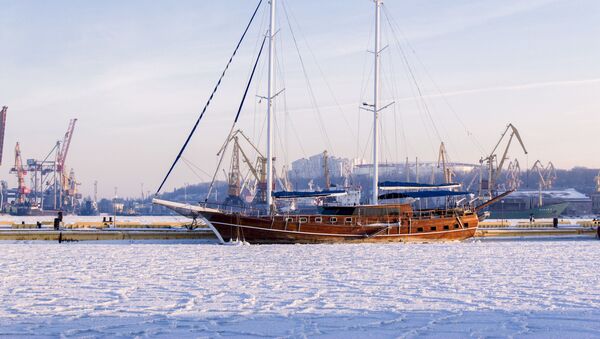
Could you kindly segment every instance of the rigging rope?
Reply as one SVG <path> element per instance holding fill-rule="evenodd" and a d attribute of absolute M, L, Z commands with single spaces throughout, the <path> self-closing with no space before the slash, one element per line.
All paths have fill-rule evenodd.
<path fill-rule="evenodd" d="M 415 58 L 421 66 L 425 74 L 429 79 L 440 96 L 445 104 L 457 120 L 471 140 L 481 153 L 485 153 L 485 151 L 479 140 L 475 136 L 466 125 L 454 108 L 450 103 L 445 93 L 441 90 L 439 86 L 423 62 L 418 56 L 414 48 L 410 43 L 409 39 L 407 39 L 397 22 L 395 21 L 394 17 L 390 14 L 385 5 L 383 7 L 387 19 L 394 34 L 396 34 L 396 29 L 399 33 L 399 34 L 404 40 L 409 50 L 415 57 Z"/>
<path fill-rule="evenodd" d="M 332 88 L 315 55 L 313 50 L 309 44 L 308 40 L 306 39 L 298 20 L 296 18 L 291 10 L 288 17 L 288 11 L 285 2 L 282 2 L 283 6 L 284 12 L 286 16 L 292 35 L 295 33 L 292 30 L 290 17 L 294 22 L 297 27 L 298 32 L 303 39 L 308 51 L 312 57 L 314 63 L 333 100 L 336 107 L 345 123 L 348 128 L 348 132 L 351 133 L 351 139 L 356 139 L 357 137 L 354 133 L 354 131 L 347 118 Z"/>
<path fill-rule="evenodd" d="M 425 112 L 428 119 L 435 134 L 440 142 L 443 140 L 433 117 L 429 106 L 426 101 L 421 87 L 417 79 L 415 72 L 411 66 L 409 59 L 399 40 L 387 9 L 384 5 L 384 16 L 386 19 L 393 37 L 396 42 L 401 57 L 405 65 L 409 77 L 409 81 L 413 83 L 418 95 L 417 106 L 421 112 Z M 435 147 L 431 142 L 431 138 L 428 136 L 428 140 L 432 149 L 432 153 L 435 153 Z M 426 120 L 421 116 L 422 121 L 428 135 Z"/>
<path fill-rule="evenodd" d="M 165 183 L 187 147 L 199 124 L 212 100 L 214 95 L 218 89 L 230 65 L 237 52 L 249 29 L 261 5 L 263 0 L 259 0 L 259 2 L 250 19 L 228 62 L 204 107 L 201 113 L 187 138 L 181 149 L 162 182 L 155 194 L 157 196 L 162 189 Z"/>
<path fill-rule="evenodd" d="M 313 108 L 317 118 L 319 127 L 327 145 L 329 150 L 334 154 L 333 147 L 326 129 L 325 124 L 323 120 L 321 112 L 318 106 L 316 97 L 309 78 L 307 70 L 305 66 L 304 60 L 300 51 L 298 43 L 289 19 L 285 5 L 281 8 L 283 8 L 285 13 L 294 46 L 299 59 L 304 78 L 306 83 Z"/>
<path fill-rule="evenodd" d="M 215 172 L 212 178 L 206 198 L 204 202 L 207 202 L 210 195 L 216 179 L 217 174 L 225 154 L 226 149 L 228 145 L 231 140 L 231 137 L 234 132 L 234 128 L 237 123 L 241 112 L 255 73 L 257 67 L 259 63 L 266 40 L 267 36 L 264 37 L 259 51 L 247 84 L 239 106 L 237 113 L 226 140 L 226 142 L 222 149 L 222 154 L 219 161 Z"/>

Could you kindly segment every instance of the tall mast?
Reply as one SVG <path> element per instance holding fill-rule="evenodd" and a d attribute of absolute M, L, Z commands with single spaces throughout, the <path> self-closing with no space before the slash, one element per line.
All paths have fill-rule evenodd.
<path fill-rule="evenodd" d="M 374 60 L 374 87 L 373 110 L 374 117 L 373 124 L 373 173 L 372 177 L 373 181 L 373 189 L 372 204 L 378 204 L 378 180 L 379 175 L 378 166 L 379 162 L 378 155 L 379 145 L 378 127 L 379 93 L 380 59 L 380 54 L 381 50 L 380 45 L 381 41 L 380 26 L 380 16 L 382 0 L 374 0 L 375 4 L 375 37 Z"/>
<path fill-rule="evenodd" d="M 275 4 L 276 0 L 270 0 L 270 15 L 269 38 L 268 82 L 267 105 L 267 155 L 266 153 L 267 161 L 267 165 L 266 200 L 268 211 L 271 214 L 272 206 L 272 197 L 273 175 L 272 171 L 273 165 L 273 134 L 272 130 L 273 126 L 273 101 L 274 97 L 273 90 L 275 79 L 274 75 L 275 40 Z"/>

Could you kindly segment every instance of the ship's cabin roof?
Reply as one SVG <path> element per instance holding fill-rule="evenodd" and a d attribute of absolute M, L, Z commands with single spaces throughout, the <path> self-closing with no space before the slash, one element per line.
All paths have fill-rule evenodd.
<path fill-rule="evenodd" d="M 321 214 L 326 215 L 357 215 L 369 217 L 380 216 L 384 216 L 397 214 L 398 215 L 412 212 L 412 207 L 408 204 L 384 204 L 380 205 L 371 205 L 349 206 L 325 206 L 321 207 Z"/>

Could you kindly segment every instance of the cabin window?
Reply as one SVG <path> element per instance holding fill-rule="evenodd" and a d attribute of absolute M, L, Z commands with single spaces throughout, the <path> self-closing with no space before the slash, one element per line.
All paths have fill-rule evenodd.
<path fill-rule="evenodd" d="M 352 218 L 350 217 L 346 217 L 345 219 L 345 223 L 352 223 Z"/>
<path fill-rule="evenodd" d="M 337 223 L 337 219 L 336 217 L 332 217 L 329 219 L 330 223 L 334 224 L 332 223 Z"/>
<path fill-rule="evenodd" d="M 423 228 L 422 227 L 418 227 L 417 230 L 417 232 L 423 232 Z"/>
<path fill-rule="evenodd" d="M 430 231 L 436 231 L 437 229 L 437 227 L 435 226 L 431 226 L 430 229 Z"/>
<path fill-rule="evenodd" d="M 293 222 L 293 218 L 289 217 L 288 217 L 284 220 L 289 223 L 289 222 Z"/>
<path fill-rule="evenodd" d="M 459 225 L 458 224 L 454 224 L 454 228 L 457 229 L 459 228 Z"/>
<path fill-rule="evenodd" d="M 445 230 L 449 230 L 449 226 L 448 225 L 444 225 L 443 228 Z"/>
<path fill-rule="evenodd" d="M 469 227 L 469 224 L 468 223 L 464 223 L 464 227 L 467 228 Z"/>
<path fill-rule="evenodd" d="M 307 222 L 307 218 L 305 217 L 300 217 L 299 219 L 299 223 L 305 223 Z"/>
<path fill-rule="evenodd" d="M 315 217 L 314 221 L 317 223 L 321 223 L 322 221 L 322 217 Z"/>

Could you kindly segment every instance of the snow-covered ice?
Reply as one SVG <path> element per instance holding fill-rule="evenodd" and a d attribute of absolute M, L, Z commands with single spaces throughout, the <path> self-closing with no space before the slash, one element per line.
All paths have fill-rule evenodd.
<path fill-rule="evenodd" d="M 0 243 L 0 336 L 34 335 L 52 337 L 208 337 L 245 336 L 268 337 L 471 337 L 600 337 L 600 241 L 589 238 L 566 240 L 520 240 L 516 241 L 480 240 L 457 243 L 431 244 L 289 245 L 253 246 L 225 246 L 213 244 L 22 243 Z"/>

